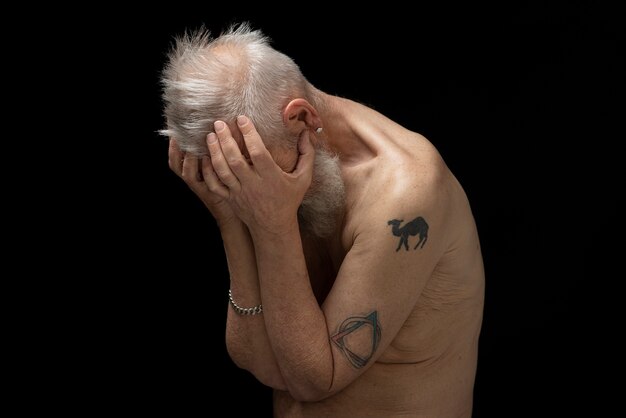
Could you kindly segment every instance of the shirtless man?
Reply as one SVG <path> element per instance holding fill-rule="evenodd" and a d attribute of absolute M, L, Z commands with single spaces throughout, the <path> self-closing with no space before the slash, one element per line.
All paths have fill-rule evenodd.
<path fill-rule="evenodd" d="M 170 136 L 169 165 L 206 204 L 221 230 L 231 278 L 231 290 L 226 337 L 228 350 L 235 364 L 253 373 L 260 382 L 274 388 L 274 412 L 276 417 L 471 417 L 478 342 L 483 312 L 484 272 L 476 227 L 465 193 L 432 144 L 423 136 L 409 131 L 366 106 L 319 91 L 307 82 L 291 59 L 273 49 L 261 33 L 243 25 L 214 39 L 199 33 L 178 40 L 163 75 L 166 127 L 162 134 Z"/>

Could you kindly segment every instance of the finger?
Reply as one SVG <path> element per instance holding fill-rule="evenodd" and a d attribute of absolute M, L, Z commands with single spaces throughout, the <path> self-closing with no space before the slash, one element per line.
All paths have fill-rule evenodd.
<path fill-rule="evenodd" d="M 223 184 L 231 190 L 237 192 L 240 190 L 240 185 L 239 181 L 232 171 L 225 159 L 216 134 L 211 132 L 207 137 L 207 143 L 212 164 L 214 171 Z"/>
<path fill-rule="evenodd" d="M 246 161 L 236 141 L 233 137 L 229 128 L 223 121 L 216 121 L 214 124 L 215 129 L 224 158 L 234 175 L 240 180 L 245 180 L 246 176 L 252 173 L 252 169 Z"/>
<path fill-rule="evenodd" d="M 297 177 L 302 175 L 311 176 L 315 159 L 315 150 L 310 141 L 309 132 L 308 130 L 305 130 L 299 139 L 298 145 L 298 149 L 300 154 L 295 168 L 292 174 Z"/>
<path fill-rule="evenodd" d="M 278 167 L 274 161 L 253 124 L 246 116 L 237 116 L 237 122 L 238 126 L 243 136 L 250 158 L 258 173 L 266 172 L 269 170 L 275 169 Z"/>
<path fill-rule="evenodd" d="M 198 158 L 194 156 L 190 155 L 185 155 L 182 165 L 182 179 L 194 190 L 199 184 L 203 184 L 201 180 L 198 176 L 199 171 Z"/>
<path fill-rule="evenodd" d="M 177 143 L 175 139 L 170 139 L 169 143 L 168 156 L 168 163 L 171 170 L 175 172 L 178 176 L 182 176 L 182 164 L 184 156 Z"/>
<path fill-rule="evenodd" d="M 211 162 L 211 159 L 207 156 L 202 156 L 202 174 L 206 185 L 210 191 L 214 193 L 223 198 L 229 198 L 229 191 L 227 187 L 222 183 L 215 172 Z"/>

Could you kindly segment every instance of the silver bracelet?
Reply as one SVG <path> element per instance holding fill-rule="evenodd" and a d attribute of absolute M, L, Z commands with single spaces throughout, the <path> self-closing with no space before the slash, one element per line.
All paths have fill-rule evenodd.
<path fill-rule="evenodd" d="M 238 305 L 233 299 L 232 295 L 232 291 L 229 289 L 228 293 L 229 297 L 229 302 L 232 306 L 236 313 L 240 315 L 256 315 L 262 313 L 263 309 L 261 304 L 258 305 L 253 307 L 247 308 L 243 308 Z"/>

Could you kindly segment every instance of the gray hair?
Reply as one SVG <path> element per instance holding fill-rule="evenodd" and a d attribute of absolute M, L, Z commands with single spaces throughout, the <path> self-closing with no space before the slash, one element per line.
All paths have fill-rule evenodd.
<path fill-rule="evenodd" d="M 293 98 L 306 97 L 308 83 L 293 60 L 270 46 L 269 39 L 258 30 L 252 31 L 247 23 L 231 28 L 214 40 L 206 29 L 201 29 L 193 33 L 187 33 L 176 40 L 162 75 L 163 97 L 165 104 L 164 114 L 167 121 L 167 128 L 159 131 L 163 135 L 175 138 L 182 150 L 199 156 L 207 153 L 206 136 L 213 131 L 213 124 L 217 119 L 233 125 L 238 115 L 246 115 L 252 120 L 267 146 L 294 146 L 298 139 L 288 134 L 282 118 L 282 110 Z"/>

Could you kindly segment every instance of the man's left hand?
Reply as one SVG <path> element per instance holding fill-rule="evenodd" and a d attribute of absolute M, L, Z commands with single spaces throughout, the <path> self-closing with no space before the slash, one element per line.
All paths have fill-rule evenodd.
<path fill-rule="evenodd" d="M 247 224 L 251 232 L 282 234 L 297 226 L 297 211 L 311 183 L 315 154 L 314 149 L 310 142 L 308 130 L 303 131 L 299 139 L 298 148 L 300 154 L 294 172 L 286 173 L 276 164 L 250 119 L 241 115 L 237 121 L 239 129 L 243 136 L 251 161 L 251 165 L 243 156 L 226 123 L 219 121 L 215 123 L 215 134 L 209 134 L 208 141 L 209 152 L 213 168 L 222 183 L 214 191 L 230 201 L 233 209 L 239 218 Z"/>

